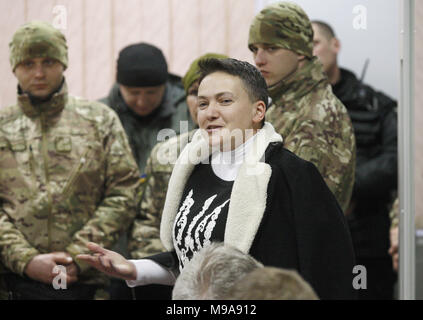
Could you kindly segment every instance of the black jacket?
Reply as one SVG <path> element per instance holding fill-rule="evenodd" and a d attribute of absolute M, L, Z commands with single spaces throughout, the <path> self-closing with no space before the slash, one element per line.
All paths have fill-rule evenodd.
<path fill-rule="evenodd" d="M 313 164 L 298 157 L 283 147 L 281 142 L 269 141 L 260 145 L 265 151 L 265 163 L 258 161 L 263 153 L 258 152 L 255 168 L 264 169 L 258 175 L 249 174 L 248 166 L 244 163 L 239 172 L 233 186 L 225 232 L 224 242 L 250 254 L 265 265 L 297 270 L 311 285 L 321 299 L 350 299 L 356 297 L 352 286 L 354 261 L 354 255 L 349 231 L 343 213 L 336 200 L 316 168 Z M 171 252 L 173 248 L 172 234 L 174 218 L 178 210 L 180 197 L 176 195 L 181 192 L 194 165 L 190 164 L 182 166 L 177 163 L 173 171 L 162 219 L 161 232 L 162 243 Z M 176 255 L 169 252 L 150 258 L 166 266 L 175 268 L 178 264 Z"/>
<path fill-rule="evenodd" d="M 363 84 L 349 70 L 341 69 L 341 81 L 333 86 L 334 93 L 343 103 L 347 108 L 352 121 L 356 137 L 357 153 L 355 183 L 352 200 L 355 204 L 353 212 L 348 218 L 357 257 L 387 257 L 389 246 L 389 206 L 391 202 L 392 193 L 397 187 L 397 119 L 396 102 L 384 94 L 373 90 L 370 86 Z"/>

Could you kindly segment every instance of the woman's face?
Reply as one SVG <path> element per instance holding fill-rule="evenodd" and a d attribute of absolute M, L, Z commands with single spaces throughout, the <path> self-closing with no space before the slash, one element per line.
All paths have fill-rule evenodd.
<path fill-rule="evenodd" d="M 258 130 L 263 119 L 266 110 L 265 105 L 262 101 L 252 102 L 248 94 L 240 77 L 217 71 L 206 76 L 202 81 L 198 90 L 198 120 L 199 126 L 207 136 L 210 146 L 220 146 L 220 150 L 225 151 L 233 150 L 252 136 L 256 130 Z"/>

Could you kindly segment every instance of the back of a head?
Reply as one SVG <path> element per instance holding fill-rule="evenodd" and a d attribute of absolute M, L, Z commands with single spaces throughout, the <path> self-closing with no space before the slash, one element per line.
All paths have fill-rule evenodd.
<path fill-rule="evenodd" d="M 224 299 L 234 284 L 247 274 L 256 269 L 262 267 L 260 263 L 250 256 L 233 247 L 225 245 L 222 243 L 212 243 L 194 255 L 191 261 L 185 267 L 177 279 L 173 290 L 172 297 L 173 300 L 215 300 Z"/>
<path fill-rule="evenodd" d="M 296 271 L 270 267 L 265 267 L 253 271 L 247 275 L 234 285 L 228 294 L 227 299 L 232 300 L 318 300 L 318 297 L 312 288 Z"/>

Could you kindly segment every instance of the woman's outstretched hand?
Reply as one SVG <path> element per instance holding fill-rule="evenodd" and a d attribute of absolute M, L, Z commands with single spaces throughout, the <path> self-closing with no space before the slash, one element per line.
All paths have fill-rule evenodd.
<path fill-rule="evenodd" d="M 76 256 L 77 259 L 87 263 L 93 267 L 106 274 L 110 276 L 126 280 L 136 280 L 137 276 L 137 272 L 134 264 L 126 259 L 121 255 L 113 251 L 108 250 L 102 247 L 95 243 L 91 242 L 87 244 L 87 248 L 93 253 L 91 254 L 80 254 Z"/>

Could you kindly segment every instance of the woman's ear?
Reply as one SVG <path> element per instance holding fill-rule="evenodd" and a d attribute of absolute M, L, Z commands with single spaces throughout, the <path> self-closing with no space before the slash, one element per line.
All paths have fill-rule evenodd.
<path fill-rule="evenodd" d="M 266 110 L 266 106 L 264 102 L 260 100 L 255 103 L 254 113 L 253 118 L 253 124 L 255 125 L 260 124 L 265 117 Z"/>

